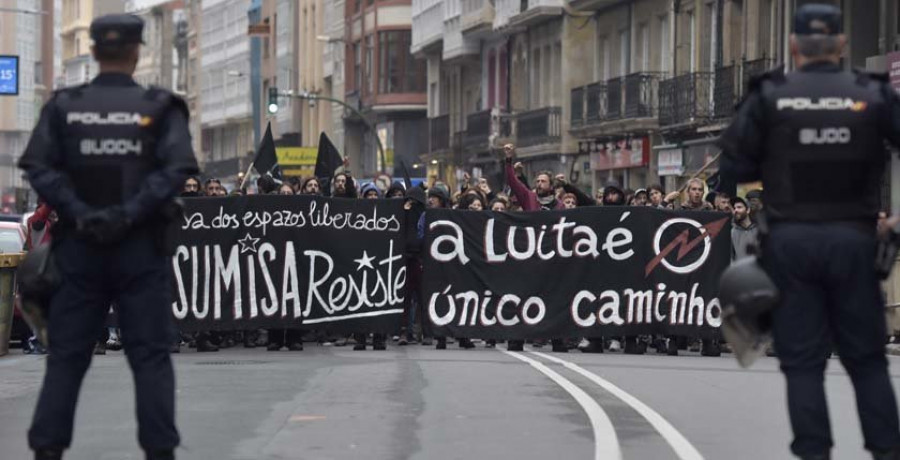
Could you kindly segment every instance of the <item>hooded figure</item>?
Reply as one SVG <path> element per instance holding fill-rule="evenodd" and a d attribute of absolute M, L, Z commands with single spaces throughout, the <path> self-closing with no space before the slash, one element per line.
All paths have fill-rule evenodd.
<path fill-rule="evenodd" d="M 366 183 L 361 189 L 360 198 L 365 199 L 378 199 L 382 198 L 381 192 L 374 183 Z"/>
<path fill-rule="evenodd" d="M 608 182 L 604 188 L 602 205 L 606 206 L 621 206 L 625 205 L 625 194 L 618 182 L 613 180 Z"/>
<path fill-rule="evenodd" d="M 388 198 L 405 198 L 407 193 L 406 189 L 401 182 L 395 182 L 387 189 L 386 196 Z"/>

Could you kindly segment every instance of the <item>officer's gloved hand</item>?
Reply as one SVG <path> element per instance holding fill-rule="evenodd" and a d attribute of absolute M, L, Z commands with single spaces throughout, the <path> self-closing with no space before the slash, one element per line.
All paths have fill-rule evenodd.
<path fill-rule="evenodd" d="M 80 234 L 93 242 L 103 245 L 107 245 L 117 243 L 123 239 L 131 227 L 131 222 L 122 207 L 118 206 L 113 206 L 88 213 L 77 220 L 77 229 Z"/>

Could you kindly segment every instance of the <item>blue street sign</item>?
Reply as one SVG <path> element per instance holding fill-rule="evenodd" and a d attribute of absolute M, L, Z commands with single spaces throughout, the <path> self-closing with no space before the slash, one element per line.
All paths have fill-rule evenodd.
<path fill-rule="evenodd" d="M 9 95 L 18 95 L 19 91 L 19 56 L 6 56 L 0 55 L 0 96 Z"/>

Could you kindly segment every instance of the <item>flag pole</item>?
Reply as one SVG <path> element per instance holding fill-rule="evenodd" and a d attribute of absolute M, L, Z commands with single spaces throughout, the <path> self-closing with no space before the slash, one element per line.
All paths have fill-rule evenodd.
<path fill-rule="evenodd" d="M 239 189 L 244 190 L 246 182 L 248 179 L 252 170 L 254 164 L 252 161 L 246 172 L 239 188 Z"/>

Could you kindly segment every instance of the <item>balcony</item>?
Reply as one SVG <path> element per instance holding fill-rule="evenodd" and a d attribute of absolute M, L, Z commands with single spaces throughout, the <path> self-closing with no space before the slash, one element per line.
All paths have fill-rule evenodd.
<path fill-rule="evenodd" d="M 737 67 L 733 65 L 716 68 L 714 76 L 713 118 L 726 118 L 733 115 L 737 96 L 736 87 Z"/>
<path fill-rule="evenodd" d="M 658 103 L 658 93 L 659 85 L 662 75 L 658 73 L 635 73 L 625 77 L 625 110 L 624 114 L 626 119 L 653 117 L 657 115 Z"/>
<path fill-rule="evenodd" d="M 584 12 L 601 10 L 620 3 L 624 3 L 626 0 L 566 0 L 571 8 L 576 11 L 580 11 Z"/>
<path fill-rule="evenodd" d="M 517 123 L 518 142 L 521 147 L 529 147 L 544 144 L 556 143 L 560 142 L 561 136 L 561 120 L 562 116 L 560 107 L 547 107 L 519 113 L 516 118 Z"/>
<path fill-rule="evenodd" d="M 461 30 L 463 34 L 470 35 L 475 35 L 490 32 L 495 16 L 495 12 L 493 2 L 486 0 L 462 0 L 462 7 Z"/>
<path fill-rule="evenodd" d="M 491 147 L 491 136 L 495 138 L 494 145 L 497 145 L 512 141 L 514 120 L 510 114 L 493 110 L 485 110 L 467 115 L 467 129 L 463 141 L 463 145 L 466 149 L 473 150 L 485 150 Z"/>
<path fill-rule="evenodd" d="M 607 111 L 608 105 L 606 86 L 605 82 L 590 84 L 585 87 L 586 91 L 586 111 L 585 122 L 589 124 L 599 122 Z"/>
<path fill-rule="evenodd" d="M 449 115 L 443 115 L 429 119 L 429 152 L 436 152 L 449 150 L 450 146 L 450 120 Z"/>
<path fill-rule="evenodd" d="M 495 6 L 495 14 L 493 22 L 493 28 L 498 29 L 506 27 L 510 25 L 509 22 L 512 17 L 518 15 L 521 11 L 521 0 L 495 0 L 494 4 Z"/>
<path fill-rule="evenodd" d="M 421 4 L 421 6 L 417 5 L 412 12 L 412 33 L 411 52 L 415 54 L 423 51 L 431 46 L 440 42 L 443 37 L 444 8 L 441 0 L 424 0 Z"/>
<path fill-rule="evenodd" d="M 659 82 L 659 126 L 683 125 L 707 119 L 712 115 L 712 90 L 713 72 L 699 72 L 686 74 Z"/>
<path fill-rule="evenodd" d="M 519 10 L 517 14 L 509 18 L 509 25 L 516 27 L 528 27 L 539 24 L 548 20 L 562 16 L 564 0 L 519 0 Z"/>
<path fill-rule="evenodd" d="M 443 4 L 444 11 L 443 22 L 443 41 L 444 39 L 442 59 L 448 61 L 465 56 L 478 55 L 480 51 L 480 42 L 476 39 L 463 37 L 461 23 L 462 0 L 445 0 Z"/>

